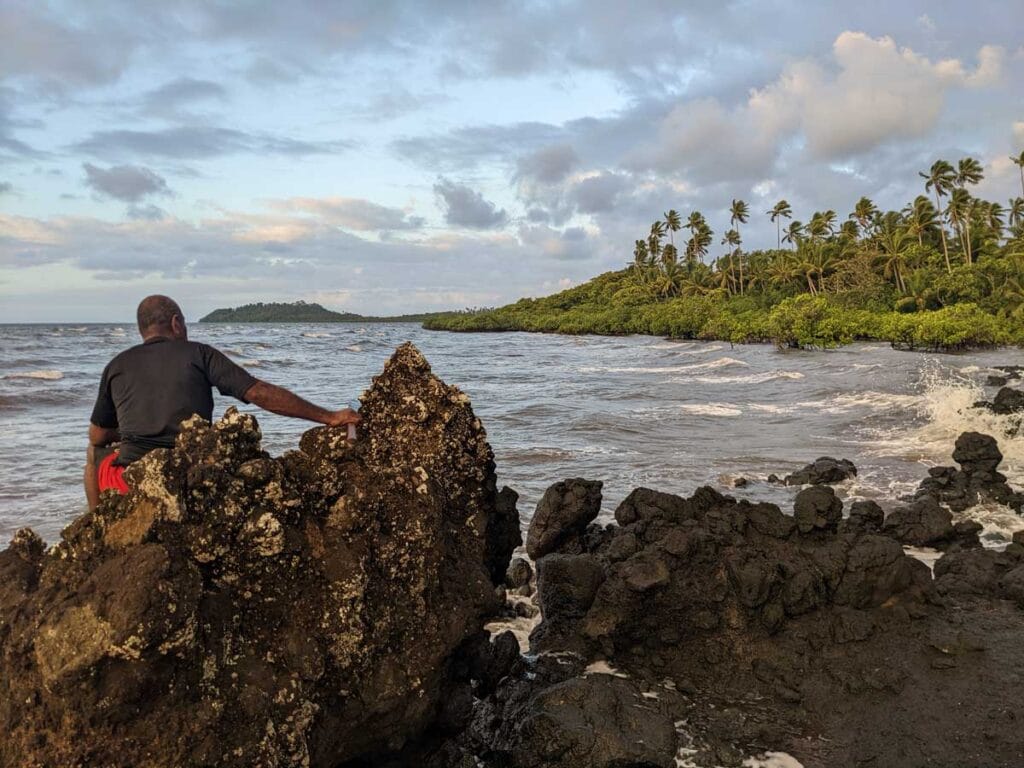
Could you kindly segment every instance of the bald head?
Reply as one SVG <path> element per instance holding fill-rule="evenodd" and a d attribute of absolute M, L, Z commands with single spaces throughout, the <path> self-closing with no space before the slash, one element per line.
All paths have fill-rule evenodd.
<path fill-rule="evenodd" d="M 161 295 L 151 295 L 140 301 L 137 312 L 137 320 L 140 333 L 144 339 L 157 335 L 161 335 L 177 338 L 185 338 L 185 325 L 182 311 L 177 303 L 169 297 Z"/>

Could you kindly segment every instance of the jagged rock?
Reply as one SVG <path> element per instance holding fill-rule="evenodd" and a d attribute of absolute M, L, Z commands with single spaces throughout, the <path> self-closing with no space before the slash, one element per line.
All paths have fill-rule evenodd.
<path fill-rule="evenodd" d="M 508 563 L 515 549 L 523 544 L 522 539 L 519 514 L 517 509 L 518 493 L 505 485 L 497 495 L 494 518 L 489 522 L 487 529 L 487 560 L 492 580 L 497 584 L 503 582 L 505 575 L 504 564 Z"/>
<path fill-rule="evenodd" d="M 857 470 L 853 463 L 845 459 L 840 460 L 830 457 L 821 457 L 801 469 L 785 477 L 783 481 L 785 485 L 813 485 L 832 484 L 841 482 L 857 475 Z"/>
<path fill-rule="evenodd" d="M 883 524 L 883 531 L 904 544 L 914 546 L 939 546 L 951 540 L 955 536 L 951 513 L 940 505 L 934 498 L 926 496 L 918 499 L 905 506 L 894 509 L 886 518 Z"/>
<path fill-rule="evenodd" d="M 491 448 L 465 394 L 439 381 L 415 347 L 403 345 L 364 395 L 359 441 L 346 443 L 344 429 L 317 428 L 303 435 L 300 449 L 275 460 L 261 449 L 257 420 L 232 408 L 214 425 L 195 418 L 188 420 L 173 449 L 153 451 L 126 471 L 133 492 L 123 497 L 106 494 L 95 513 L 84 515 L 65 529 L 61 542 L 44 555 L 39 537 L 20 531 L 0 561 L 0 765 L 185 766 L 335 766 L 355 758 L 373 761 L 471 714 L 472 694 L 463 656 L 476 644 L 486 617 L 499 608 L 492 578 L 507 568 L 514 504 L 499 513 Z M 509 640 L 483 650 L 508 654 Z"/>
<path fill-rule="evenodd" d="M 1006 385 L 1009 379 L 1005 376 L 989 375 L 986 379 L 986 386 L 997 387 L 1002 387 Z"/>
<path fill-rule="evenodd" d="M 843 503 L 836 495 L 831 487 L 813 485 L 800 491 L 797 495 L 794 502 L 794 516 L 798 528 L 801 533 L 809 533 L 813 531 L 836 531 L 842 518 Z"/>
<path fill-rule="evenodd" d="M 577 478 L 561 481 L 548 488 L 539 502 L 528 529 L 526 546 L 528 555 L 535 560 L 552 551 L 566 540 L 581 537 L 588 524 L 595 519 L 600 511 L 602 482 L 590 481 Z"/>
<path fill-rule="evenodd" d="M 521 557 L 513 558 L 507 571 L 506 582 L 509 587 L 517 588 L 529 585 L 533 578 L 533 568 L 527 560 Z"/>
<path fill-rule="evenodd" d="M 842 531 L 849 532 L 876 533 L 881 530 L 885 515 L 883 509 L 875 502 L 871 500 L 858 500 L 851 504 L 849 516 L 842 524 Z"/>
<path fill-rule="evenodd" d="M 1024 411 L 1024 391 L 1009 387 L 1003 386 L 997 393 L 992 403 L 991 409 L 995 414 L 1005 415 Z"/>
<path fill-rule="evenodd" d="M 957 512 L 961 512 L 980 503 L 990 501 L 1006 505 L 1020 512 L 1024 503 L 1024 495 L 1011 489 L 1003 475 L 996 470 L 1003 458 L 994 437 L 976 432 L 964 432 L 957 438 L 952 458 L 962 466 L 959 470 L 952 467 L 934 467 L 929 470 L 929 476 L 919 486 L 913 498 L 929 497 Z"/>

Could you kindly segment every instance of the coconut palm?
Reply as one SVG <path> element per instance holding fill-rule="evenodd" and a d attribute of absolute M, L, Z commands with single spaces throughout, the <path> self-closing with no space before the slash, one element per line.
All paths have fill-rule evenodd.
<path fill-rule="evenodd" d="M 927 197 L 920 195 L 902 211 L 909 231 L 917 238 L 919 246 L 923 247 L 925 234 L 934 230 L 937 222 L 938 214 L 934 206 Z"/>
<path fill-rule="evenodd" d="M 793 245 L 794 249 L 798 246 L 799 241 L 803 238 L 804 226 L 799 220 L 793 220 L 788 224 L 781 242 L 787 242 Z"/>
<path fill-rule="evenodd" d="M 766 212 L 769 215 L 772 222 L 777 224 L 777 248 L 781 250 L 781 218 L 789 219 L 792 215 L 792 210 L 790 205 L 784 198 L 775 204 L 772 209 Z"/>
<path fill-rule="evenodd" d="M 670 242 L 674 244 L 674 239 L 673 234 L 681 229 L 681 219 L 677 211 L 670 209 L 669 211 L 663 214 L 664 219 L 664 223 L 669 235 Z"/>
<path fill-rule="evenodd" d="M 880 227 L 876 237 L 882 256 L 883 275 L 888 279 L 893 279 L 901 294 L 906 292 L 906 286 L 903 276 L 906 270 L 907 261 L 913 246 L 913 236 L 908 229 L 890 221 L 887 225 Z"/>
<path fill-rule="evenodd" d="M 739 225 L 748 221 L 749 215 L 749 206 L 745 201 L 738 199 L 733 199 L 730 208 L 730 222 L 736 231 L 737 243 L 735 248 L 739 265 L 739 288 L 741 295 L 744 291 L 744 261 L 742 251 L 740 247 L 741 241 L 739 233 Z"/>
<path fill-rule="evenodd" d="M 969 236 L 969 229 L 971 213 L 973 208 L 973 200 L 969 192 L 961 187 L 955 187 L 950 194 L 950 200 L 947 207 L 947 217 L 952 225 L 960 241 L 965 263 L 970 264 L 972 260 Z"/>
<path fill-rule="evenodd" d="M 955 184 L 962 188 L 968 185 L 977 185 L 983 178 L 983 168 L 979 162 L 975 159 L 970 157 L 966 157 L 959 160 L 955 176 Z"/>
<path fill-rule="evenodd" d="M 919 172 L 919 176 L 926 180 L 925 191 L 933 190 L 936 198 L 935 203 L 937 210 L 942 210 L 941 197 L 945 196 L 954 186 L 957 176 L 956 172 L 948 161 L 940 160 L 935 161 L 928 172 Z M 947 270 L 951 274 L 952 270 L 944 228 L 940 223 L 940 231 L 943 250 Z"/>
<path fill-rule="evenodd" d="M 862 196 L 855 205 L 853 212 L 849 215 L 848 219 L 856 221 L 859 226 L 861 232 L 867 232 L 868 226 L 879 213 L 877 206 L 869 198 Z"/>
<path fill-rule="evenodd" d="M 1018 166 L 1020 173 L 1022 196 L 1024 196 L 1024 150 L 1017 156 L 1011 156 L 1010 158 L 1012 162 Z"/>
<path fill-rule="evenodd" d="M 1009 207 L 1007 211 L 1007 221 L 1011 227 L 1015 227 L 1024 223 L 1024 197 L 1018 197 L 1009 201 Z"/>

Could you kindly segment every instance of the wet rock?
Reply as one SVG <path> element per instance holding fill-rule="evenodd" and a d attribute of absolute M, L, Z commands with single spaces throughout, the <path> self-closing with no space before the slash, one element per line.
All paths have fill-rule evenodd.
<path fill-rule="evenodd" d="M 535 560 L 552 551 L 566 540 L 579 538 L 584 532 L 588 524 L 595 519 L 600 511 L 602 482 L 590 481 L 577 478 L 558 482 L 549 487 L 538 504 L 528 530 L 526 546 L 528 555 Z"/>
<path fill-rule="evenodd" d="M 1002 387 L 1006 385 L 1009 379 L 1005 376 L 989 375 L 986 379 L 986 386 L 995 387 Z"/>
<path fill-rule="evenodd" d="M 833 532 L 837 530 L 839 523 L 842 519 L 842 502 L 835 494 L 834 490 L 826 486 L 812 486 L 799 491 L 794 501 L 794 516 L 799 531 L 805 534 L 818 531 Z"/>
<path fill-rule="evenodd" d="M 929 470 L 929 477 L 922 482 L 915 494 L 915 498 L 929 497 L 957 512 L 961 512 L 980 503 L 993 502 L 1006 505 L 1020 512 L 1024 503 L 1024 494 L 1015 491 L 1007 484 L 1006 479 L 997 469 L 1003 458 L 994 437 L 976 432 L 964 432 L 957 439 L 952 458 L 961 465 L 960 469 L 949 467 L 934 467 Z"/>
<path fill-rule="evenodd" d="M 845 459 L 840 460 L 830 457 L 821 457 L 797 471 L 785 477 L 783 482 L 787 485 L 817 485 L 838 483 L 856 476 L 857 470 L 853 463 Z"/>
<path fill-rule="evenodd" d="M 499 513 L 491 448 L 465 394 L 435 378 L 420 352 L 404 344 L 362 398 L 360 440 L 350 444 L 343 429 L 317 428 L 303 435 L 301 448 L 275 460 L 263 451 L 257 421 L 232 408 L 214 425 L 193 417 L 186 424 L 173 449 L 151 452 L 126 472 L 133 491 L 124 497 L 106 494 L 97 510 L 74 521 L 45 555 L 37 536 L 20 531 L 0 561 L 0 765 L 102 765 L 335 766 L 354 759 L 380 763 L 428 733 L 457 726 L 473 711 L 464 655 L 498 605 L 493 579 L 503 580 L 513 540 L 514 503 Z M 500 641 L 506 657 L 515 640 Z"/>
<path fill-rule="evenodd" d="M 507 570 L 506 577 L 506 584 L 510 587 L 517 588 L 529 585 L 533 578 L 534 572 L 532 567 L 529 562 L 524 558 L 518 557 L 513 559 Z"/>
<path fill-rule="evenodd" d="M 487 561 L 492 580 L 496 584 L 501 583 L 505 576 L 505 564 L 509 562 L 514 550 L 522 544 L 520 519 L 517 507 L 518 493 L 506 486 L 497 494 L 494 517 L 488 522 L 487 533 Z"/>
<path fill-rule="evenodd" d="M 869 500 L 858 500 L 851 504 L 849 516 L 843 521 L 842 528 L 843 532 L 858 533 L 876 533 L 881 530 L 885 515 L 883 510 L 876 502 Z"/>
<path fill-rule="evenodd" d="M 1009 387 L 1003 386 L 997 393 L 992 403 L 991 409 L 995 414 L 1005 415 L 1024 411 L 1024 391 Z"/>

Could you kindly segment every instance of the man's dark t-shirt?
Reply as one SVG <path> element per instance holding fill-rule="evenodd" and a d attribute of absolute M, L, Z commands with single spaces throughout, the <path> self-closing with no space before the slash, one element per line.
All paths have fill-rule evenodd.
<path fill-rule="evenodd" d="M 116 464 L 126 465 L 140 458 L 152 449 L 173 446 L 181 422 L 195 414 L 212 421 L 213 401 L 211 388 L 215 386 L 222 395 L 232 396 L 247 403 L 243 395 L 258 380 L 211 346 L 195 342 L 156 337 L 120 353 L 105 367 L 91 421 L 99 427 L 118 429 L 122 440 Z"/>

